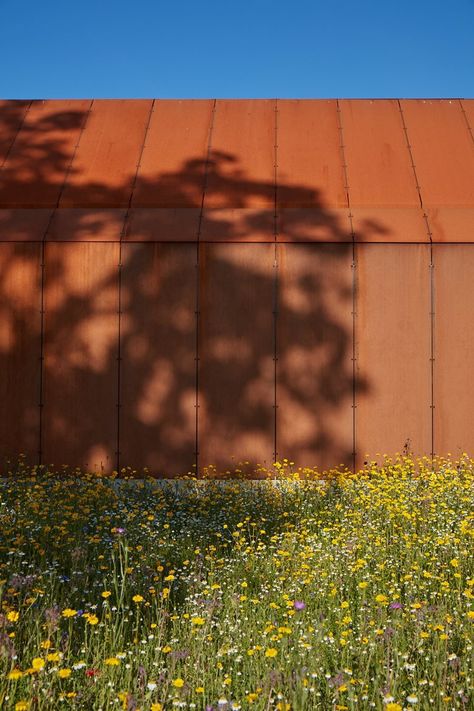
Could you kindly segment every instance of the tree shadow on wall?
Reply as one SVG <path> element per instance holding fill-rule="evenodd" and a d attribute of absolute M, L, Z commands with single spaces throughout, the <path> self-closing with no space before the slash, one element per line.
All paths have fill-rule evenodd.
<path fill-rule="evenodd" d="M 185 160 L 179 170 L 136 181 L 135 192 L 169 196 L 167 207 L 155 208 L 132 199 L 130 206 L 115 204 L 117 191 L 100 184 L 81 185 L 81 202 L 73 208 L 56 208 L 65 180 L 75 181 L 69 132 L 78 131 L 85 118 L 82 111 L 48 116 L 47 125 L 35 127 L 35 144 L 23 137 L 7 157 L 2 174 L 0 229 L 2 236 L 0 273 L 1 321 L 0 344 L 2 457 L 16 457 L 21 450 L 32 460 L 109 471 L 117 467 L 148 468 L 151 473 L 163 476 L 189 472 L 213 463 L 219 471 L 233 471 L 240 460 L 248 463 L 242 468 L 254 473 L 256 462 L 270 466 L 275 456 L 310 466 L 353 465 L 353 393 L 369 388 L 364 375 L 353 378 L 352 325 L 352 239 L 346 211 L 328 210 L 319 192 L 303 186 L 279 184 L 277 196 L 284 196 L 284 205 L 299 204 L 299 208 L 280 208 L 276 225 L 270 197 L 275 189 L 274 183 L 249 179 L 232 154 L 219 152 Z M 221 193 L 221 209 L 201 209 L 204 185 Z M 28 195 L 29 206 L 39 194 L 41 210 L 10 210 L 15 195 Z M 40 222 L 45 244 L 27 242 Z M 87 193 L 94 194 L 94 210 L 87 205 Z M 275 229 L 284 242 L 275 244 Z"/>

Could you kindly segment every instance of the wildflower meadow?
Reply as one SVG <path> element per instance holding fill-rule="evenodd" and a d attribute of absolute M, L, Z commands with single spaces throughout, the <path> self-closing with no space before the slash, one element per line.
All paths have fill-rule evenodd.
<path fill-rule="evenodd" d="M 458 461 L 400 456 L 367 465 L 356 475 L 338 469 L 323 476 L 313 469 L 295 470 L 289 461 L 279 462 L 258 481 L 186 477 L 176 480 L 88 475 L 66 469 L 54 472 L 45 467 L 29 468 L 21 463 L 0 482 L 0 708 L 14 711 L 67 709 L 145 711 L 166 711 L 170 709 L 282 711 L 371 709 L 396 711 L 474 708 L 473 659 L 474 601 L 473 538 L 474 534 L 474 461 L 464 456 Z"/>

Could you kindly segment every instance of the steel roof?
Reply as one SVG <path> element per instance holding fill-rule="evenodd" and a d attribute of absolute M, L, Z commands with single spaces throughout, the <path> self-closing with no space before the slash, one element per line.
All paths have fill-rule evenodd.
<path fill-rule="evenodd" d="M 472 242 L 474 237 L 474 101 L 457 99 L 409 100 L 86 100 L 0 101 L 0 240 L 154 241 L 319 242 Z"/>

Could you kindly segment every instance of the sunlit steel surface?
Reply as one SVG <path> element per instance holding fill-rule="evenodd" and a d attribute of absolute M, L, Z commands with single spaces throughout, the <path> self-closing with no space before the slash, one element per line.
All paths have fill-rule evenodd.
<path fill-rule="evenodd" d="M 109 471 L 126 467 L 162 476 L 201 472 L 208 464 L 232 473 L 240 460 L 246 473 L 285 457 L 302 466 L 360 466 L 367 456 L 405 451 L 421 454 L 474 452 L 474 394 L 470 372 L 474 348 L 474 302 L 471 296 L 474 271 L 474 100 L 145 100 L 0 101 L 0 462 L 25 454 L 28 461 Z"/>

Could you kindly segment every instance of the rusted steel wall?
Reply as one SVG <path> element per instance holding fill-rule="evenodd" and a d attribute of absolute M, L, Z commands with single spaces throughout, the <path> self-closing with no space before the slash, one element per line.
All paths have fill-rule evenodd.
<path fill-rule="evenodd" d="M 128 467 L 161 476 L 200 471 L 212 464 L 222 471 L 246 470 L 286 457 L 297 464 L 323 468 L 344 464 L 355 468 L 378 453 L 404 451 L 425 455 L 474 452 L 474 399 L 470 393 L 474 306 L 469 294 L 474 276 L 474 100 L 129 100 L 0 101 L 0 463 L 24 453 L 29 462 L 76 466 L 106 471 Z"/>

